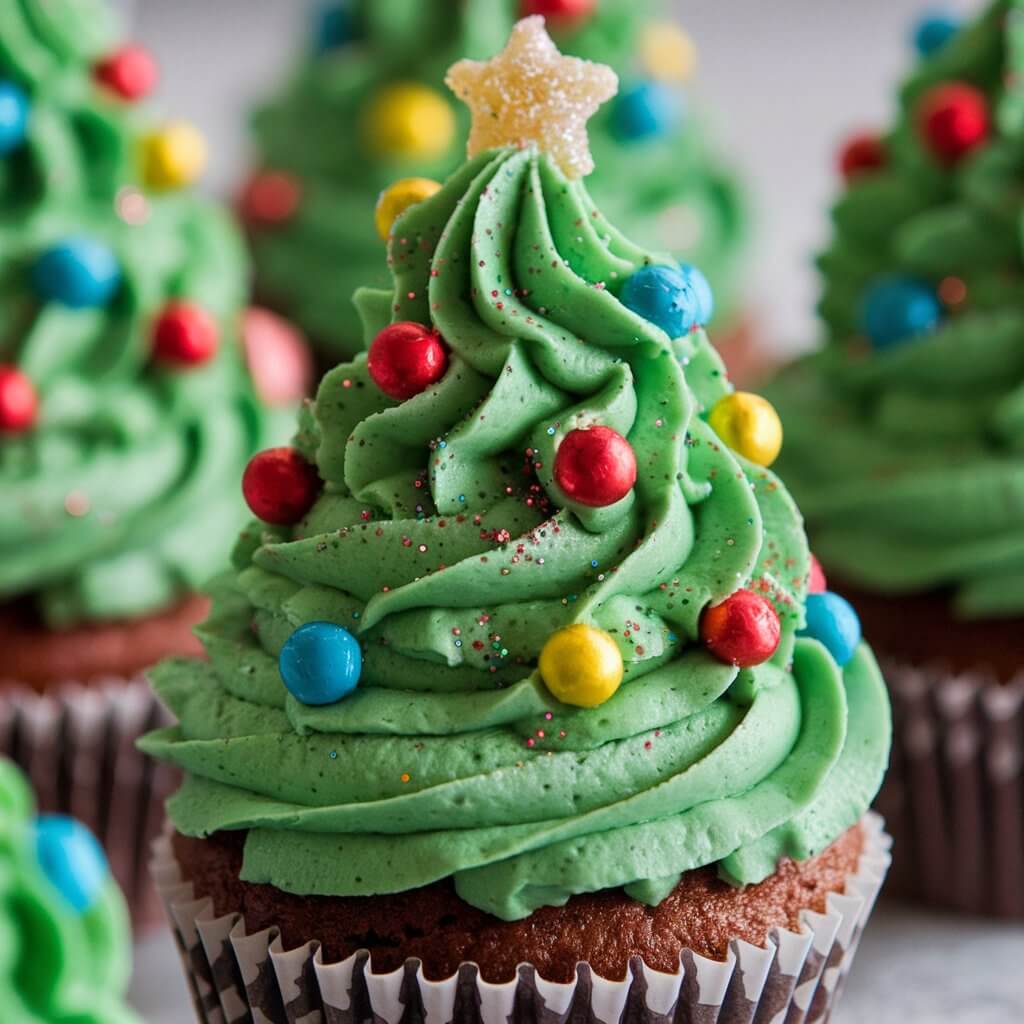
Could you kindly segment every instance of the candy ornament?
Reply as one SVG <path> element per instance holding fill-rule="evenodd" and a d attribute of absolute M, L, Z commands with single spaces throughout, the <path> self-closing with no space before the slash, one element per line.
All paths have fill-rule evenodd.
<path fill-rule="evenodd" d="M 890 275 L 877 280 L 869 289 L 863 301 L 861 316 L 861 329 L 876 349 L 885 350 L 935 330 L 942 316 L 942 306 L 933 288 L 924 281 L 900 275 Z"/>
<path fill-rule="evenodd" d="M 271 227 L 283 225 L 292 219 L 299 207 L 302 196 L 301 184 L 295 176 L 283 171 L 265 170 L 254 174 L 245 184 L 238 198 L 239 213 L 245 223 L 255 227 Z"/>
<path fill-rule="evenodd" d="M 317 54 L 323 55 L 339 49 L 358 38 L 357 23 L 353 13 L 347 2 L 332 1 L 322 5 L 316 14 L 313 37 L 314 49 Z"/>
<path fill-rule="evenodd" d="M 635 455 L 629 442 L 618 432 L 606 426 L 596 426 L 572 430 L 563 438 L 557 449 L 553 470 L 555 482 L 568 498 L 575 503 L 591 507 L 605 507 L 620 501 L 628 494 L 636 482 L 637 468 Z"/>
<path fill-rule="evenodd" d="M 286 641 L 279 655 L 279 672 L 286 688 L 297 700 L 306 705 L 319 706 L 334 704 L 353 692 L 360 678 L 362 663 L 361 649 L 357 640 L 345 629 L 330 622 L 316 621 L 299 626 Z"/>
<path fill-rule="evenodd" d="M 364 129 L 370 147 L 377 156 L 398 160 L 419 161 L 439 158 L 451 147 L 456 126 L 454 113 L 448 100 L 432 88 L 411 81 L 395 83 L 385 88 L 372 99 L 365 115 Z"/>
<path fill-rule="evenodd" d="M 379 332 L 370 348 L 367 365 L 371 377 L 383 393 L 402 402 L 422 392 L 442 378 L 447 369 L 448 361 L 447 349 L 438 333 L 423 325 L 408 320 L 390 325 Z"/>
<path fill-rule="evenodd" d="M 708 420 L 709 424 L 722 441 L 731 449 L 757 465 L 768 467 L 776 460 L 782 448 L 783 430 L 781 421 L 772 404 L 759 395 L 746 392 L 735 392 L 721 398 L 713 408 Z"/>
<path fill-rule="evenodd" d="M 888 156 L 884 141 L 878 135 L 871 133 L 862 133 L 849 138 L 840 150 L 838 161 L 840 171 L 844 179 L 849 182 L 862 175 L 870 174 L 883 168 L 886 164 Z"/>
<path fill-rule="evenodd" d="M 811 554 L 810 559 L 810 568 L 808 584 L 808 593 L 813 594 L 823 593 L 828 589 L 826 575 L 820 562 L 815 555 Z"/>
<path fill-rule="evenodd" d="M 85 913 L 96 904 L 108 883 L 109 869 L 103 849 L 90 831 L 74 819 L 60 815 L 40 815 L 35 822 L 35 850 L 37 860 L 45 875 L 67 903 L 78 913 Z"/>
<path fill-rule="evenodd" d="M 935 12 L 926 15 L 919 20 L 914 29 L 913 36 L 913 42 L 919 54 L 925 58 L 930 57 L 944 47 L 958 32 L 961 26 L 959 19 L 946 12 Z"/>
<path fill-rule="evenodd" d="M 699 625 L 700 638 L 714 656 L 723 662 L 745 668 L 759 665 L 772 657 L 778 647 L 781 636 L 781 625 L 775 608 L 766 598 L 747 589 L 740 589 L 719 605 L 705 609 Z"/>
<path fill-rule="evenodd" d="M 148 95 L 156 85 L 158 74 L 156 62 L 148 49 L 138 44 L 127 44 L 105 58 L 96 65 L 94 71 L 95 79 L 127 102 L 135 101 Z"/>
<path fill-rule="evenodd" d="M 300 521 L 312 507 L 320 492 L 321 482 L 315 466 L 308 462 L 296 449 L 283 446 L 263 450 L 252 457 L 243 475 L 242 486 L 243 496 L 249 508 L 256 517 L 265 522 L 277 525 L 292 525 Z"/>
<path fill-rule="evenodd" d="M 249 307 L 242 316 L 242 339 L 246 360 L 253 383 L 260 398 L 270 406 L 284 406 L 297 402 L 311 392 L 313 376 L 312 357 L 302 334 L 288 322 L 270 311 L 256 307 Z"/>
<path fill-rule="evenodd" d="M 809 594 L 806 604 L 806 626 L 799 632 L 800 636 L 813 638 L 822 643 L 841 667 L 846 666 L 852 659 L 862 639 L 861 622 L 851 604 L 838 594 L 827 592 Z"/>
<path fill-rule="evenodd" d="M 375 210 L 375 224 L 380 238 L 385 241 L 389 238 L 394 223 L 409 208 L 429 198 L 441 189 L 441 184 L 431 179 L 423 178 L 405 178 L 396 182 L 381 193 L 378 199 Z"/>
<path fill-rule="evenodd" d="M 188 186 L 197 180 L 205 167 L 207 159 L 207 149 L 204 137 L 193 125 L 184 121 L 172 121 L 144 138 L 142 144 L 142 160 L 143 180 L 148 187 L 160 191 L 174 190 Z"/>
<path fill-rule="evenodd" d="M 198 366 L 208 362 L 215 354 L 219 345 L 219 330 L 216 322 L 202 307 L 188 302 L 176 301 L 168 304 L 157 318 L 153 333 L 153 349 L 155 358 L 160 362 L 183 368 Z"/>
<path fill-rule="evenodd" d="M 104 306 L 110 301 L 120 284 L 122 273 L 117 257 L 111 248 L 104 243 L 87 237 L 75 237 L 60 242 L 45 250 L 36 261 L 32 273 L 32 281 L 35 292 L 42 300 L 57 302 L 74 309 L 95 308 Z"/>
<path fill-rule="evenodd" d="M 699 324 L 707 303 L 703 285 L 697 282 L 680 267 L 653 265 L 641 268 L 628 278 L 619 297 L 624 305 L 638 315 L 659 327 L 671 338 L 681 337 Z"/>
<path fill-rule="evenodd" d="M 28 97 L 24 91 L 14 83 L 9 81 L 0 81 L 0 156 L 6 155 L 22 144 L 26 138 L 30 105 Z"/>
<path fill-rule="evenodd" d="M 539 15 L 556 22 L 560 21 L 574 21 L 590 16 L 596 8 L 597 0 L 522 0 L 520 17 Z"/>
<path fill-rule="evenodd" d="M 0 364 L 0 434 L 13 434 L 25 432 L 32 427 L 36 420 L 38 401 L 35 389 L 28 377 L 14 366 Z"/>
<path fill-rule="evenodd" d="M 617 138 L 626 142 L 636 142 L 665 136 L 674 129 L 680 115 L 681 101 L 675 90 L 659 82 L 642 82 L 625 90 L 615 99 L 612 109 L 612 129 Z"/>
<path fill-rule="evenodd" d="M 975 86 L 960 82 L 950 82 L 934 86 L 925 93 L 918 102 L 917 111 L 918 130 L 925 145 L 941 163 L 953 166 L 988 139 L 990 128 L 990 118 L 987 99 L 984 93 Z"/>
<path fill-rule="evenodd" d="M 695 74 L 697 63 L 697 49 L 690 35 L 673 22 L 651 22 L 644 28 L 640 45 L 641 62 L 646 70 L 655 80 L 679 84 L 688 81 Z"/>
<path fill-rule="evenodd" d="M 607 632 L 586 624 L 574 624 L 557 631 L 546 641 L 539 658 L 540 675 L 547 688 L 560 703 L 587 708 L 596 707 L 608 700 L 620 687 L 624 670 L 622 656 L 613 638 Z"/>
<path fill-rule="evenodd" d="M 680 263 L 679 268 L 684 280 L 691 291 L 693 296 L 694 307 L 693 316 L 695 325 L 702 327 L 709 323 L 714 314 L 714 295 L 709 281 L 702 271 L 692 264 Z"/>

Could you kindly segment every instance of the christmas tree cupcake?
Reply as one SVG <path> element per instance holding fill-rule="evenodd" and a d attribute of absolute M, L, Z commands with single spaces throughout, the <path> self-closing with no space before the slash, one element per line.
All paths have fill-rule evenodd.
<path fill-rule="evenodd" d="M 360 285 L 387 285 L 382 233 L 392 218 L 386 210 L 374 217 L 374 204 L 381 192 L 401 179 L 405 198 L 425 198 L 461 163 L 468 115 L 443 87 L 444 72 L 460 56 L 487 57 L 502 46 L 517 16 L 546 14 L 553 35 L 566 52 L 612 65 L 624 79 L 621 93 L 594 116 L 590 132 L 597 168 L 590 181 L 595 200 L 614 223 L 696 263 L 710 278 L 719 307 L 715 323 L 737 331 L 740 319 L 734 289 L 746 233 L 746 215 L 741 192 L 726 166 L 707 150 L 703 125 L 689 106 L 688 88 L 697 58 L 690 37 L 664 16 L 661 0 L 422 0 L 336 0 L 322 6 L 311 50 L 284 91 L 254 117 L 259 167 L 240 195 L 240 212 L 250 232 L 260 295 L 298 322 L 314 341 L 328 367 L 363 348 L 350 297 Z"/>
<path fill-rule="evenodd" d="M 828 337 L 823 350 L 784 373 L 772 393 L 788 427 L 782 470 L 810 523 L 812 541 L 835 585 L 855 601 L 869 636 L 894 667 L 898 741 L 886 804 L 891 820 L 909 830 L 899 838 L 903 882 L 918 896 L 970 910 L 1024 915 L 1021 784 L 1024 686 L 1011 682 L 1024 671 L 1024 323 L 1019 296 L 1024 274 L 1020 243 L 1021 142 L 1024 137 L 1024 4 L 998 1 L 969 25 L 931 17 L 918 26 L 919 62 L 901 89 L 898 119 L 887 134 L 857 136 L 844 148 L 841 161 L 847 184 L 833 211 L 834 239 L 819 261 L 825 279 L 821 311 Z"/>
<path fill-rule="evenodd" d="M 800 515 L 769 467 L 782 441 L 779 420 L 763 398 L 733 391 L 699 321 L 709 299 L 700 277 L 626 240 L 596 209 L 581 181 L 591 168 L 585 122 L 617 88 L 610 68 L 561 55 L 536 16 L 518 23 L 505 50 L 488 63 L 458 62 L 447 81 L 473 111 L 468 160 L 435 195 L 409 208 L 389 230 L 392 288 L 356 294 L 369 350 L 328 373 L 292 447 L 265 450 L 249 463 L 242 486 L 257 520 L 242 536 L 202 633 L 209 662 L 168 661 L 153 678 L 179 722 L 144 739 L 147 752 L 185 768 L 185 784 L 168 805 L 172 828 L 153 865 L 177 928 L 198 1006 L 247 1007 L 266 1020 L 359 1006 L 359 1016 L 401 1017 L 400 1005 L 428 1007 L 431 1019 L 503 1019 L 517 1003 L 616 1022 L 628 1003 L 639 1020 L 705 1012 L 722 1019 L 786 1011 L 826 1018 L 887 863 L 878 820 L 864 816 L 888 759 L 890 708 L 870 649 L 837 627 L 832 595 L 817 593 Z M 271 956 L 267 937 L 279 932 L 285 951 Z"/>
<path fill-rule="evenodd" d="M 147 125 L 134 106 L 154 84 L 155 67 L 143 47 L 122 43 L 107 0 L 24 0 L 4 10 L 0 31 L 0 380 L 0 750 L 14 753 L 29 771 L 44 810 L 73 810 L 106 838 L 105 822 L 116 820 L 118 835 L 135 850 L 133 827 L 146 803 L 138 788 L 147 771 L 130 753 L 134 733 L 151 725 L 156 709 L 142 683 L 129 684 L 138 671 L 171 653 L 200 653 L 191 631 L 207 606 L 196 593 L 225 563 L 224 548 L 245 518 L 235 480 L 252 452 L 267 443 L 293 414 L 266 408 L 260 398 L 289 408 L 301 391 L 304 355 L 291 334 L 265 313 L 245 312 L 246 262 L 240 241 L 226 214 L 184 189 L 201 172 L 205 143 L 183 122 Z M 65 700 L 70 682 L 95 687 L 85 710 Z M 116 871 L 130 896 L 136 888 L 122 857 L 111 851 Z"/>
<path fill-rule="evenodd" d="M 91 833 L 71 818 L 35 814 L 29 786 L 13 763 L 0 756 L 0 1016 L 10 1024 L 46 1024 L 73 1020 L 77 1024 L 137 1024 L 123 1000 L 130 972 L 129 927 L 123 899 L 113 880 L 101 848 Z"/>

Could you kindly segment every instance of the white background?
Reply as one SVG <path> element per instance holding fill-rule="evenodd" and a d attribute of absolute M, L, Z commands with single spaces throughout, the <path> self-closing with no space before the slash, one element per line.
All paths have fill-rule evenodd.
<path fill-rule="evenodd" d="M 678 0 L 676 7 L 700 49 L 699 94 L 714 113 L 713 124 L 724 150 L 732 155 L 748 183 L 757 214 L 756 243 L 750 258 L 749 295 L 768 336 L 782 348 L 809 344 L 815 337 L 813 308 L 817 287 L 809 256 L 827 237 L 826 206 L 837 185 L 833 159 L 837 144 L 850 129 L 884 124 L 893 107 L 891 87 L 908 65 L 910 26 L 926 4 L 911 0 Z M 135 10 L 135 34 L 158 54 L 164 77 L 155 105 L 163 112 L 192 119 L 210 140 L 212 161 L 205 186 L 226 193 L 242 174 L 246 160 L 245 109 L 272 89 L 291 63 L 305 31 L 305 0 L 133 0 L 124 1 Z M 836 1024 L 932 1024 L 1006 1024 L 1024 1019 L 1024 930 L 888 909 L 879 913 L 867 933 Z M 190 1019 L 175 953 L 168 938 L 156 937 L 140 948 L 134 999 L 150 1024 L 178 1024 Z M 955 0 L 946 9 L 969 10 L 977 5 Z"/>

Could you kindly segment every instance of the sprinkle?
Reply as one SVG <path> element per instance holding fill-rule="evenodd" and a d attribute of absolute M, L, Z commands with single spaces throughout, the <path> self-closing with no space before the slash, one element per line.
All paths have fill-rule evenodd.
<path fill-rule="evenodd" d="M 526 746 L 529 748 L 533 748 L 535 745 L 535 741 L 532 737 L 526 740 Z"/>
<path fill-rule="evenodd" d="M 553 718 L 553 713 L 549 711 L 545 713 L 544 718 L 550 722 Z"/>
<path fill-rule="evenodd" d="M 410 781 L 411 777 L 409 773 L 402 773 L 399 780 L 403 783 L 407 783 Z"/>
<path fill-rule="evenodd" d="M 75 490 L 70 492 L 65 496 L 64 503 L 64 508 L 67 514 L 76 518 L 84 517 L 90 511 L 91 503 L 88 495 L 81 491 Z"/>
<path fill-rule="evenodd" d="M 333 750 L 329 752 L 329 757 L 332 759 L 337 759 L 337 751 Z"/>

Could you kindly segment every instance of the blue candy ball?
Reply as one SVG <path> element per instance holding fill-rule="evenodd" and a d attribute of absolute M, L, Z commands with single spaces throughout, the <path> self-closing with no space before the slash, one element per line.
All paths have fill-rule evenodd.
<path fill-rule="evenodd" d="M 799 635 L 813 638 L 822 643 L 841 667 L 847 665 L 853 657 L 861 640 L 862 634 L 860 620 L 852 605 L 840 595 L 830 592 L 808 594 L 806 606 L 806 625 Z"/>
<path fill-rule="evenodd" d="M 89 238 L 79 237 L 65 240 L 51 247 L 38 258 L 33 271 L 33 281 L 36 292 L 44 300 L 57 302 L 75 309 L 105 306 L 110 301 L 121 282 L 121 270 L 114 252 L 107 245 Z"/>
<path fill-rule="evenodd" d="M 861 328 L 876 349 L 887 349 L 934 330 L 942 316 L 942 306 L 934 289 L 926 282 L 910 277 L 894 275 L 879 279 L 869 289 L 864 299 L 861 314 Z"/>
<path fill-rule="evenodd" d="M 346 629 L 329 622 L 318 621 L 305 624 L 296 629 L 283 646 L 279 658 L 279 671 L 286 688 L 298 700 L 304 704 L 317 706 L 333 704 L 347 696 L 356 688 L 360 677 L 362 656 L 359 643 Z"/>
<path fill-rule="evenodd" d="M 916 24 L 913 35 L 914 44 L 921 57 L 929 57 L 945 46 L 953 36 L 957 34 L 961 26 L 960 20 L 948 12 L 936 12 L 923 16 Z"/>
<path fill-rule="evenodd" d="M 0 81 L 0 156 L 7 154 L 22 144 L 26 136 L 29 111 L 29 99 L 25 92 L 17 85 L 9 81 Z"/>
<path fill-rule="evenodd" d="M 661 328 L 671 338 L 677 338 L 685 334 L 694 326 L 700 323 L 703 307 L 706 303 L 702 299 L 700 285 L 678 268 L 667 266 L 647 266 L 638 270 L 625 282 L 619 300 L 633 312 Z"/>
<path fill-rule="evenodd" d="M 314 30 L 314 48 L 316 53 L 325 54 L 338 49 L 357 38 L 355 17 L 346 3 L 324 3 L 317 12 Z"/>
<path fill-rule="evenodd" d="M 35 844 L 37 861 L 51 883 L 76 912 L 83 913 L 93 907 L 99 899 L 109 879 L 109 868 L 103 849 L 90 831 L 74 819 L 60 815 L 41 815 L 35 821 Z"/>
<path fill-rule="evenodd" d="M 615 136 L 624 142 L 637 141 L 664 136 L 674 128 L 682 115 L 682 101 L 677 91 L 657 82 L 643 82 L 628 88 L 621 92 L 614 102 L 611 117 L 612 129 Z"/>
<path fill-rule="evenodd" d="M 704 274 L 696 267 L 690 264 L 680 264 L 680 270 L 684 278 L 694 295 L 695 303 L 695 322 L 702 327 L 709 323 L 713 316 L 714 310 L 714 301 L 713 292 L 709 282 Z"/>

